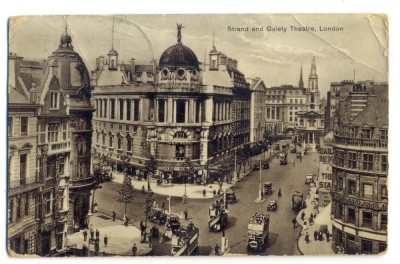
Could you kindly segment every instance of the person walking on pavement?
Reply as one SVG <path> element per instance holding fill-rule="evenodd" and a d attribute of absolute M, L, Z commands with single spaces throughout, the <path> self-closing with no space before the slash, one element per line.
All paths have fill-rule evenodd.
<path fill-rule="evenodd" d="M 104 237 L 104 244 L 106 248 L 108 243 L 108 238 L 106 234 Z"/>
<path fill-rule="evenodd" d="M 329 239 L 330 235 L 329 230 L 326 230 L 326 234 L 327 242 L 329 242 Z"/>
<path fill-rule="evenodd" d="M 137 248 L 135 243 L 132 248 L 132 255 L 135 256 L 136 256 Z"/>
<path fill-rule="evenodd" d="M 316 229 L 314 232 L 314 240 L 317 241 L 318 237 L 318 232 Z"/>
<path fill-rule="evenodd" d="M 217 196 L 216 195 L 216 190 L 214 188 L 213 193 L 213 197 Z"/>
<path fill-rule="evenodd" d="M 301 220 L 304 221 L 305 214 L 304 209 L 301 214 Z"/>
<path fill-rule="evenodd" d="M 100 237 L 100 233 L 98 229 L 96 229 L 96 234 L 95 232 L 96 236 L 96 240 L 97 239 Z"/>
<path fill-rule="evenodd" d="M 87 237 L 88 233 L 86 227 L 83 232 L 84 240 L 85 242 L 87 239 Z"/>
<path fill-rule="evenodd" d="M 207 196 L 206 195 L 206 191 L 207 190 L 203 189 L 203 197 Z"/>
<path fill-rule="evenodd" d="M 94 239 L 94 231 L 92 227 L 90 227 L 90 231 L 91 239 Z"/>
<path fill-rule="evenodd" d="M 309 220 L 310 224 L 313 222 L 313 214 L 311 212 Z"/>
<path fill-rule="evenodd" d="M 113 221 L 117 220 L 116 219 L 116 214 L 114 210 L 113 209 L 112 216 Z"/>
<path fill-rule="evenodd" d="M 297 219 L 296 221 L 296 216 L 294 216 L 292 220 L 293 226 L 294 229 L 296 227 Z"/>
<path fill-rule="evenodd" d="M 187 208 L 185 208 L 184 215 L 186 222 L 188 219 L 188 212 Z"/>
<path fill-rule="evenodd" d="M 165 202 L 163 200 L 162 205 L 162 207 L 161 207 L 163 211 L 164 214 L 165 212 Z"/>
<path fill-rule="evenodd" d="M 305 241 L 308 245 L 309 241 L 309 235 L 307 231 L 305 237 Z"/>
<path fill-rule="evenodd" d="M 218 245 L 217 243 L 214 249 L 215 255 L 218 256 L 220 255 L 220 247 Z"/>
<path fill-rule="evenodd" d="M 87 248 L 86 244 L 83 244 L 82 249 L 82 256 L 87 256 L 88 252 L 88 248 Z"/>
<path fill-rule="evenodd" d="M 281 188 L 279 188 L 278 193 L 278 197 L 281 197 Z"/>

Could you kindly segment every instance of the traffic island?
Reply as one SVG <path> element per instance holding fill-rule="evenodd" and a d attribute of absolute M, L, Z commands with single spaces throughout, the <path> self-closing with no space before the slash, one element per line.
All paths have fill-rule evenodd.
<path fill-rule="evenodd" d="M 87 231 L 88 233 L 86 241 L 84 239 L 83 230 L 80 231 L 68 236 L 68 243 L 67 247 L 76 255 L 75 251 L 81 254 L 77 256 L 82 256 L 82 248 L 84 243 L 90 252 L 85 256 L 133 256 L 132 249 L 135 243 L 136 249 L 136 256 L 141 256 L 150 255 L 152 251 L 149 243 L 141 243 L 141 237 L 140 230 L 132 225 L 124 226 L 121 220 L 112 221 L 112 217 L 98 213 L 94 213 L 90 220 L 90 224 L 94 231 L 99 230 L 99 249 L 97 253 L 95 251 L 95 245 L 94 240 L 91 240 L 90 230 Z M 107 236 L 107 245 L 105 245 L 104 237 Z"/>

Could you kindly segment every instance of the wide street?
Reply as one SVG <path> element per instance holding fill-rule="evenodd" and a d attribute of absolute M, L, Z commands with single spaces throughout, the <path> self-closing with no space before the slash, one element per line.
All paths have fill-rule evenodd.
<path fill-rule="evenodd" d="M 236 191 L 238 202 L 228 207 L 229 213 L 228 224 L 225 233 L 231 247 L 231 254 L 252 254 L 247 251 L 247 222 L 255 212 L 262 213 L 267 213 L 267 204 L 270 199 L 278 199 L 278 210 L 270 213 L 270 231 L 267 249 L 260 255 L 299 255 L 300 253 L 297 248 L 297 240 L 300 230 L 300 226 L 294 229 L 291 221 L 294 215 L 291 206 L 292 193 L 297 190 L 303 193 L 305 199 L 309 191 L 309 186 L 304 184 L 305 175 L 309 173 L 317 173 L 317 167 L 318 153 L 309 153 L 303 157 L 302 162 L 295 158 L 295 154 L 288 154 L 288 165 L 279 165 L 279 160 L 275 157 L 270 164 L 270 169 L 262 170 L 261 184 L 268 180 L 273 183 L 273 194 L 266 196 L 266 202 L 257 205 L 255 201 L 258 196 L 259 180 L 259 171 L 253 171 L 232 188 Z M 222 232 L 212 233 L 208 231 L 208 209 L 213 199 L 188 199 L 184 205 L 181 198 L 171 198 L 171 211 L 180 214 L 187 208 L 189 215 L 188 221 L 181 219 L 181 225 L 187 225 L 191 220 L 200 230 L 199 244 L 201 255 L 209 255 L 216 244 L 221 244 Z M 111 215 L 112 210 L 116 210 L 118 218 L 122 218 L 124 205 L 117 202 L 118 195 L 117 191 L 122 186 L 114 182 L 105 182 L 102 189 L 96 191 L 95 200 L 99 205 L 99 211 L 106 214 Z M 130 218 L 130 223 L 138 227 L 140 220 L 143 216 L 143 208 L 144 194 L 137 191 L 135 195 L 135 200 L 129 204 L 127 213 Z M 158 240 L 153 240 L 153 249 L 154 255 L 170 255 L 170 243 L 160 244 Z M 163 200 L 168 207 L 166 196 L 156 195 L 156 200 L 160 205 Z M 278 198 L 277 192 L 280 187 L 282 192 L 282 197 Z M 164 230 L 164 226 L 160 226 L 160 231 Z M 295 159 L 295 166 L 290 162 Z"/>

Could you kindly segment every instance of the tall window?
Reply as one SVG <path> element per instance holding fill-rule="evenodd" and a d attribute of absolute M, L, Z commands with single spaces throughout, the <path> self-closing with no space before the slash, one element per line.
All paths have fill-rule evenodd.
<path fill-rule="evenodd" d="M 140 119 L 140 100 L 136 99 L 135 101 L 134 99 L 134 121 L 139 121 Z"/>
<path fill-rule="evenodd" d="M 384 172 L 388 172 L 388 156 L 386 155 L 382 155 L 381 158 L 381 171 Z"/>
<path fill-rule="evenodd" d="M 8 137 L 12 137 L 13 135 L 13 117 L 8 117 Z"/>
<path fill-rule="evenodd" d="M 356 189 L 356 181 L 352 180 L 349 180 L 348 183 L 348 194 L 351 195 L 355 195 Z"/>
<path fill-rule="evenodd" d="M 8 208 L 9 212 L 8 210 L 9 217 L 8 220 L 9 218 L 9 223 L 12 223 L 14 220 L 14 211 L 15 211 L 14 209 L 15 199 L 9 199 L 9 208 L 8 206 L 9 210 Z"/>
<path fill-rule="evenodd" d="M 380 139 L 383 140 L 387 140 L 388 138 L 388 130 L 384 129 L 385 130 L 380 130 Z"/>
<path fill-rule="evenodd" d="M 381 230 L 387 230 L 387 225 L 388 221 L 387 214 L 383 213 L 381 215 L 381 223 L 380 227 L 381 225 Z"/>
<path fill-rule="evenodd" d="M 115 99 L 110 99 L 110 112 L 111 116 L 110 117 L 111 119 L 115 119 Z"/>
<path fill-rule="evenodd" d="M 52 191 L 48 192 L 43 195 L 43 199 L 44 203 L 43 204 L 44 210 L 43 210 L 45 214 L 50 214 L 52 211 L 52 192 L 50 192 Z"/>
<path fill-rule="evenodd" d="M 106 99 L 102 100 L 104 101 L 104 108 L 103 117 L 106 118 L 107 116 L 107 100 Z"/>
<path fill-rule="evenodd" d="M 119 99 L 119 119 L 122 120 L 124 119 L 124 109 L 123 104 L 124 106 L 123 101 L 124 101 L 123 99 Z"/>
<path fill-rule="evenodd" d="M 372 241 L 368 240 L 363 240 L 362 238 L 361 243 L 361 249 L 363 254 L 371 254 L 372 252 L 372 248 L 373 246 Z"/>
<path fill-rule="evenodd" d="M 357 166 L 357 154 L 354 152 L 349 152 L 348 155 L 349 155 L 348 162 L 348 167 L 352 169 L 355 169 Z"/>
<path fill-rule="evenodd" d="M 54 142 L 58 142 L 59 136 L 59 124 L 49 124 L 48 127 L 48 142 L 50 143 Z"/>
<path fill-rule="evenodd" d="M 365 227 L 371 228 L 372 226 L 372 212 L 370 211 L 363 211 L 362 214 L 362 226 Z"/>
<path fill-rule="evenodd" d="M 355 128 L 354 127 L 350 127 L 349 130 L 349 136 L 351 137 L 355 137 Z"/>
<path fill-rule="evenodd" d="M 158 122 L 165 122 L 165 109 L 166 103 L 165 105 L 165 100 L 158 100 Z"/>
<path fill-rule="evenodd" d="M 27 171 L 27 154 L 21 154 L 20 157 L 20 184 L 22 184 L 26 183 Z"/>
<path fill-rule="evenodd" d="M 59 93 L 57 92 L 51 92 L 50 95 L 50 109 L 59 109 Z"/>
<path fill-rule="evenodd" d="M 344 165 L 344 152 L 342 151 L 337 151 L 337 165 L 343 167 Z"/>
<path fill-rule="evenodd" d="M 133 141 L 131 137 L 128 137 L 127 140 L 127 150 L 128 152 L 132 152 L 132 141 Z"/>
<path fill-rule="evenodd" d="M 363 154 L 363 170 L 368 171 L 372 171 L 373 169 L 373 155 L 371 154 Z"/>
<path fill-rule="evenodd" d="M 381 199 L 386 199 L 388 198 L 388 194 L 387 187 L 386 185 L 383 185 L 380 187 Z"/>
<path fill-rule="evenodd" d="M 346 222 L 350 223 L 354 223 L 355 221 L 355 209 L 353 208 L 348 208 L 348 221 Z"/>
<path fill-rule="evenodd" d="M 106 144 L 106 139 L 105 134 L 103 134 L 102 139 L 102 145 L 105 146 Z"/>
<path fill-rule="evenodd" d="M 21 199 L 20 197 L 16 197 L 16 219 L 19 220 L 17 219 L 21 218 Z"/>
<path fill-rule="evenodd" d="M 365 198 L 372 199 L 373 195 L 373 185 L 371 184 L 363 184 L 363 197 Z"/>
<path fill-rule="evenodd" d="M 24 215 L 29 215 L 29 206 L 30 198 L 30 194 L 31 193 L 27 192 L 25 194 L 24 213 Z"/>
<path fill-rule="evenodd" d="M 176 122 L 179 123 L 184 123 L 186 122 L 185 118 L 186 114 L 186 101 L 184 100 L 177 100 L 176 103 Z"/>
<path fill-rule="evenodd" d="M 118 144 L 118 149 L 122 149 L 122 138 L 120 137 L 118 137 L 118 141 L 117 146 Z"/>
<path fill-rule="evenodd" d="M 127 120 L 131 120 L 131 100 L 127 99 L 129 100 L 126 100 L 127 109 L 126 118 Z"/>
<path fill-rule="evenodd" d="M 113 147 L 113 137 L 111 134 L 109 137 L 109 147 Z"/>
<path fill-rule="evenodd" d="M 372 133 L 371 134 L 371 129 L 362 129 L 361 137 L 364 139 L 371 139 Z"/>
<path fill-rule="evenodd" d="M 21 117 L 21 127 L 20 125 L 21 131 L 21 135 L 27 135 L 28 133 L 28 117 Z"/>

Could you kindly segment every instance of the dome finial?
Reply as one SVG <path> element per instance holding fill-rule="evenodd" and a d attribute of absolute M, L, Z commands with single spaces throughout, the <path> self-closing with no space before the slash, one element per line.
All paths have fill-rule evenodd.
<path fill-rule="evenodd" d="M 182 22 L 181 24 L 177 24 L 177 39 L 178 43 L 181 43 L 182 36 L 181 32 L 181 28 L 182 29 L 184 28 Z"/>

